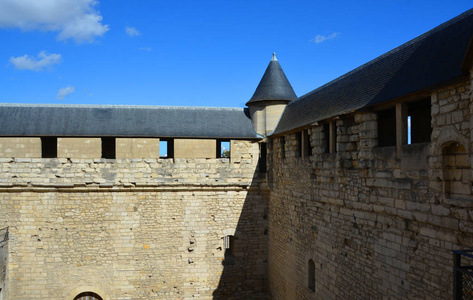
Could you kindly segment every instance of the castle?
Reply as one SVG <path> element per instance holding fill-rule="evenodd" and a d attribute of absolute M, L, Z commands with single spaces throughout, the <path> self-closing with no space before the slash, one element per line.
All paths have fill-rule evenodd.
<path fill-rule="evenodd" d="M 301 97 L 297 97 L 274 55 L 247 108 L 229 108 L 0 104 L 0 299 L 267 299 L 450 299 L 455 292 L 452 251 L 473 247 L 473 112 L 471 87 L 473 79 L 473 9 L 451 20 Z"/>

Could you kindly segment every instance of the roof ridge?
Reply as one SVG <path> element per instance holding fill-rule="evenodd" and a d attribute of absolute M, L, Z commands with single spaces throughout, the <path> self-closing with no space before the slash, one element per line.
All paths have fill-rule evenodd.
<path fill-rule="evenodd" d="M 260 139 L 253 127 L 246 108 L 212 108 L 190 107 L 118 106 L 55 105 L 49 104 L 44 105 L 14 104 L 0 105 L 0 119 L 3 123 L 0 127 L 0 136 L 29 136 L 33 137 L 46 136 L 85 136 L 96 137 L 105 136 L 128 137 L 212 138 L 233 139 Z"/>
<path fill-rule="evenodd" d="M 169 109 L 202 110 L 245 110 L 241 107 L 222 107 L 200 106 L 165 106 L 155 105 L 157 106 L 149 105 L 110 105 L 88 104 L 54 104 L 18 103 L 0 103 L 0 107 L 34 107 L 57 108 L 124 108 L 147 109 Z"/>

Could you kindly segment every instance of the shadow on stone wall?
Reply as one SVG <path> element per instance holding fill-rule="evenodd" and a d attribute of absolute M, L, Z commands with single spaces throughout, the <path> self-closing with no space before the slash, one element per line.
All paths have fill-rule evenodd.
<path fill-rule="evenodd" d="M 1 297 L 6 295 L 5 287 L 6 277 L 7 259 L 6 261 L 7 256 L 8 236 L 8 227 L 5 227 L 0 229 L 0 299 L 4 299 Z"/>
<path fill-rule="evenodd" d="M 248 188 L 248 192 L 236 229 L 234 236 L 224 237 L 222 244 L 225 252 L 225 256 L 222 262 L 224 268 L 219 283 L 218 287 L 213 293 L 213 299 L 267 299 L 268 262 L 267 264 L 268 252 L 268 224 L 267 220 L 268 210 L 268 190 L 266 184 L 264 173 L 259 174 L 257 170 L 253 176 L 252 182 Z"/>

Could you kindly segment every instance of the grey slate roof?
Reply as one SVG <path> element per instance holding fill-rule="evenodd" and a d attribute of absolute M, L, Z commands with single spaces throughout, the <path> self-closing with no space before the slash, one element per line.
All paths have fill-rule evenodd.
<path fill-rule="evenodd" d="M 241 138 L 250 139 L 259 138 L 254 130 L 246 109 L 238 108 L 188 107 L 158 106 L 116 106 L 94 105 L 49 105 L 27 104 L 0 104 L 0 136 L 71 136 L 160 137 L 226 138 Z"/>
<path fill-rule="evenodd" d="M 274 53 L 273 52 L 273 57 L 270 62 L 259 84 L 252 97 L 246 104 L 246 105 L 254 103 L 259 101 L 270 100 L 286 100 L 290 101 L 296 99 L 297 97 L 293 89 L 285 75 Z"/>
<path fill-rule="evenodd" d="M 472 9 L 418 37 L 338 78 L 289 103 L 284 112 L 277 127 L 272 134 L 279 134 L 305 126 L 332 117 L 391 100 L 406 95 L 438 86 L 459 79 L 465 75 L 461 68 L 469 43 L 473 36 L 473 9 Z"/>

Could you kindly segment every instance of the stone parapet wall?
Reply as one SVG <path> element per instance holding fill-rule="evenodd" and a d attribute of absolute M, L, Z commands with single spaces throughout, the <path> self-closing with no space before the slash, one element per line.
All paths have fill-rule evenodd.
<path fill-rule="evenodd" d="M 98 159 L 102 158 L 133 159 L 156 159 L 160 158 L 160 138 L 124 138 L 106 137 L 105 153 L 103 153 L 103 139 L 99 137 L 66 137 L 50 138 L 49 136 L 50 141 L 45 141 L 45 146 L 42 150 L 42 137 L 0 137 L 0 158 L 33 158 L 50 157 L 77 159 Z M 194 139 L 172 138 L 163 140 L 172 144 L 172 148 L 163 150 L 163 156 L 167 156 L 180 159 L 186 159 L 201 158 L 210 159 L 220 157 L 217 153 L 217 142 L 223 141 L 230 141 L 230 148 L 231 158 L 236 161 L 240 161 L 239 150 L 233 150 L 234 147 L 241 148 L 240 144 L 245 142 L 244 140 L 216 139 Z M 168 149 L 174 153 L 166 153 Z M 104 154 L 114 156 L 110 157 L 104 156 Z M 42 151 L 46 151 L 46 155 L 43 155 Z"/>
<path fill-rule="evenodd" d="M 337 121 L 337 153 L 325 153 L 323 125 L 310 128 L 313 150 L 310 159 L 298 157 L 296 133 L 286 135 L 285 158 L 281 158 L 282 148 L 278 138 L 274 138 L 270 155 L 272 186 L 269 213 L 269 271 L 270 293 L 274 299 L 419 299 L 428 296 L 434 299 L 448 299 L 452 297 L 452 250 L 470 248 L 473 243 L 473 209 L 471 163 L 472 159 L 470 125 L 472 120 L 470 82 L 462 83 L 432 92 L 432 128 L 431 143 L 377 148 L 377 114 L 372 112 L 341 116 Z M 308 287 L 309 259 L 315 262 L 315 292 Z M 453 190 L 461 184 L 469 187 L 469 191 L 447 192 L 446 186 Z"/>
<path fill-rule="evenodd" d="M 95 185 L 110 186 L 155 186 L 168 184 L 179 185 L 217 185 L 221 184 L 234 185 L 248 185 L 252 182 L 258 158 L 258 144 L 246 141 L 233 141 L 232 158 L 212 159 L 187 159 L 181 158 L 167 159 L 81 159 L 53 158 L 49 159 L 41 158 L 32 159 L 26 158 L 0 158 L 0 187 L 25 186 L 50 187 L 97 186 Z"/>

